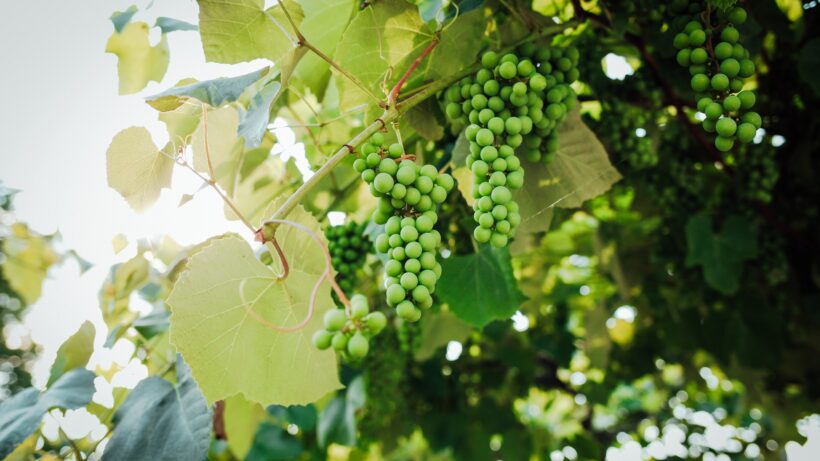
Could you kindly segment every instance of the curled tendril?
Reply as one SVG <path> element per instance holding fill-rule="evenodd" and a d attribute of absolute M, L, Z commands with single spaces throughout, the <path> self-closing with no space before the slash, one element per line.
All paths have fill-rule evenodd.
<path fill-rule="evenodd" d="M 308 306 L 308 311 L 306 317 L 298 323 L 292 326 L 281 326 L 268 321 L 252 309 L 254 303 L 260 298 L 261 294 L 249 302 L 246 298 L 244 291 L 247 279 L 241 281 L 239 287 L 239 295 L 246 312 L 256 321 L 266 328 L 279 332 L 294 332 L 303 329 L 311 320 L 315 311 L 316 298 L 320 287 L 324 280 L 328 281 L 349 314 L 350 302 L 335 280 L 332 274 L 332 261 L 328 249 L 317 233 L 305 226 L 290 220 L 276 219 L 270 219 L 264 224 L 282 224 L 290 226 L 307 234 L 318 245 L 322 252 L 325 260 L 325 270 L 316 282 L 312 290 Z M 264 226 L 256 232 L 257 238 L 265 243 L 274 242 L 278 257 L 286 264 L 283 252 L 274 239 L 264 238 Z M 275 273 L 275 281 L 281 281 L 286 277 L 287 271 L 284 276 Z"/>

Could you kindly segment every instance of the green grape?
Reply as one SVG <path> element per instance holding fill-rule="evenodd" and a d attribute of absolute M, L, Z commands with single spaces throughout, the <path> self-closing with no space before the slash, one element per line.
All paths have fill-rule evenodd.
<path fill-rule="evenodd" d="M 373 246 L 368 238 L 364 234 L 366 223 L 349 222 L 348 224 L 328 227 L 325 231 L 325 235 L 328 241 L 328 250 L 331 256 L 333 265 L 337 272 L 336 280 L 343 292 L 348 293 L 352 292 L 357 278 L 357 272 L 363 267 L 367 254 L 372 251 Z M 388 241 L 382 240 L 379 244 L 386 245 Z M 357 168 L 363 168 L 360 162 Z M 337 296 L 334 291 L 333 296 Z"/>
<path fill-rule="evenodd" d="M 312 342 L 317 349 L 324 350 L 331 347 L 339 353 L 346 359 L 356 361 L 366 356 L 369 349 L 369 339 L 379 334 L 385 328 L 387 321 L 386 316 L 379 311 L 370 312 L 367 300 L 362 294 L 356 294 L 351 297 L 348 309 L 341 309 L 335 308 L 328 311 L 324 317 L 324 329 L 315 332 L 312 337 Z"/>

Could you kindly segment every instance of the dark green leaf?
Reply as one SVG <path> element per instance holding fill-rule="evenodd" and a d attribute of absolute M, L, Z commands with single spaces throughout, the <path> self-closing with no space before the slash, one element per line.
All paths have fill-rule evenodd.
<path fill-rule="evenodd" d="M 475 326 L 482 327 L 494 320 L 507 319 L 516 311 L 525 298 L 519 289 L 513 273 L 508 249 L 497 249 L 485 244 L 478 253 L 462 256 L 455 256 L 442 261 L 442 276 L 438 283 L 437 292 L 441 300 L 449 305 L 452 312 L 461 319 Z"/>
<path fill-rule="evenodd" d="M 731 216 L 727 218 L 720 232 L 714 233 L 712 220 L 708 215 L 700 214 L 689 219 L 686 228 L 688 251 L 686 261 L 687 267 L 702 266 L 707 284 L 719 291 L 726 294 L 731 294 L 737 291 L 743 268 L 743 262 L 757 256 L 757 232 L 745 218 L 738 216 Z"/>
<path fill-rule="evenodd" d="M 212 413 L 203 395 L 190 373 L 190 369 L 178 355 L 177 366 L 177 385 L 158 377 L 150 377 L 140 382 L 133 390 L 114 415 L 115 430 L 103 454 L 103 460 L 127 460 L 132 461 L 147 460 L 203 460 L 208 452 L 212 420 Z"/>
<path fill-rule="evenodd" d="M 814 38 L 804 44 L 800 51 L 798 63 L 798 69 L 800 74 L 803 79 L 813 90 L 816 95 L 820 97 L 820 38 Z"/>
<path fill-rule="evenodd" d="M 350 446 L 354 446 L 356 442 L 356 411 L 363 407 L 365 402 L 364 380 L 360 377 L 356 377 L 349 385 L 345 396 L 338 396 L 332 400 L 320 415 L 317 427 L 317 437 L 320 446 L 326 447 L 333 443 Z"/>
<path fill-rule="evenodd" d="M 180 106 L 186 97 L 195 98 L 217 108 L 224 103 L 237 100 L 246 89 L 269 72 L 269 68 L 263 68 L 252 72 L 235 77 L 221 78 L 199 82 L 179 87 L 172 88 L 160 93 L 146 98 L 146 102 L 156 109 L 163 112 L 172 110 Z"/>

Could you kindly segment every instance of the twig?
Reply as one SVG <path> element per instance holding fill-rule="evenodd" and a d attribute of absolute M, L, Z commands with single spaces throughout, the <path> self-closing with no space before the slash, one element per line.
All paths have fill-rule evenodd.
<path fill-rule="evenodd" d="M 421 62 L 437 45 L 439 43 L 437 38 L 434 38 L 422 52 L 412 63 L 390 92 L 388 98 L 388 106 L 394 105 L 397 100 L 400 90 L 414 70 L 416 69 Z"/>
<path fill-rule="evenodd" d="M 82 452 L 74 441 L 66 434 L 58 422 L 58 430 L 60 434 L 67 442 L 71 447 L 74 452 L 77 461 L 85 461 L 85 459 Z"/>
<path fill-rule="evenodd" d="M 204 146 L 206 156 L 209 174 L 212 179 L 215 179 L 216 177 L 212 163 L 211 157 L 209 151 L 208 128 L 208 122 L 207 109 L 204 104 L 201 105 L 203 124 Z"/>

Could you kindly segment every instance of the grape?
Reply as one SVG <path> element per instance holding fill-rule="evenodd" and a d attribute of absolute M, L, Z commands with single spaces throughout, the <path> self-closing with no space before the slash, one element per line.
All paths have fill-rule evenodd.
<path fill-rule="evenodd" d="M 373 246 L 368 238 L 363 235 L 365 228 L 365 223 L 350 222 L 344 225 L 328 227 L 325 231 L 325 235 L 328 240 L 328 248 L 333 265 L 337 272 L 336 280 L 343 292 L 348 293 L 352 292 L 356 279 L 356 273 L 364 264 L 367 254 L 372 251 Z M 384 246 L 388 242 L 384 240 L 380 243 Z M 362 168 L 362 164 L 357 164 L 358 169 Z"/>
<path fill-rule="evenodd" d="M 698 15 L 699 19 L 708 20 L 707 24 L 727 24 L 706 30 L 699 20 L 689 22 L 672 40 L 673 46 L 679 50 L 676 59 L 681 66 L 688 67 L 691 75 L 690 87 L 697 93 L 707 93 L 706 97 L 699 95 L 697 102 L 697 109 L 707 116 L 701 122 L 705 131 L 717 133 L 714 146 L 723 153 L 733 149 L 735 138 L 742 143 L 748 143 L 754 139 L 754 130 L 760 128 L 761 120 L 758 114 L 750 111 L 756 103 L 754 93 L 743 90 L 745 78 L 751 77 L 755 71 L 754 62 L 749 59 L 749 53 L 739 42 L 740 34 L 733 24 L 743 24 L 747 18 L 747 12 L 742 7 L 736 6 L 726 13 L 709 10 L 703 15 Z M 711 35 L 713 41 L 719 34 L 720 40 L 711 50 L 711 56 L 707 48 L 701 47 Z M 714 21 L 704 15 L 718 14 Z"/>
<path fill-rule="evenodd" d="M 351 358 L 355 359 L 354 360 L 363 358 L 368 353 L 369 347 L 369 343 L 367 339 L 362 333 L 358 332 L 347 342 L 347 351 Z"/>
<path fill-rule="evenodd" d="M 441 242 L 441 235 L 434 229 L 437 219 L 436 207 L 445 201 L 456 182 L 449 174 L 440 173 L 433 165 L 420 166 L 407 158 L 401 145 L 397 143 L 387 147 L 376 141 L 383 141 L 383 137 L 374 135 L 362 148 L 360 159 L 364 158 L 367 164 L 378 163 L 378 172 L 371 183 L 371 191 L 379 200 L 379 204 L 372 217 L 375 222 L 384 225 L 384 233 L 376 238 L 376 250 L 388 256 L 384 265 L 386 297 L 387 304 L 395 308 L 398 316 L 408 321 L 417 321 L 421 315 L 421 310 L 433 306 L 432 297 L 417 298 L 413 294 L 419 285 L 418 277 L 424 261 L 425 269 L 440 268 L 436 260 L 437 249 Z M 471 95 L 459 88 L 473 84 L 465 80 L 447 91 L 445 97 L 457 104 L 468 96 L 472 115 L 489 109 L 476 109 L 486 103 L 479 93 Z M 494 135 L 490 130 L 471 123 L 467 129 L 467 135 L 474 140 L 479 139 L 489 144 L 493 143 Z M 383 174 L 389 179 L 382 179 L 383 184 L 375 184 Z M 368 156 L 376 154 L 377 160 L 367 161 Z M 434 282 L 427 288 L 431 294 L 435 288 Z M 479 171 L 483 166 L 477 162 L 473 167 Z M 483 60 L 491 62 L 498 60 L 490 56 Z M 494 114 L 487 114 L 482 119 L 490 120 Z M 486 84 L 491 75 L 482 75 Z M 386 189 L 388 180 L 392 183 L 392 188 Z"/>
<path fill-rule="evenodd" d="M 454 126 L 466 126 L 465 135 L 470 144 L 470 153 L 466 162 L 474 177 L 473 195 L 476 200 L 474 206 L 476 226 L 474 236 L 478 242 L 488 242 L 496 246 L 505 246 L 521 219 L 511 193 L 523 186 L 524 171 L 514 149 L 523 146 L 526 158 L 531 161 L 548 163 L 553 159 L 558 148 L 555 130 L 577 103 L 577 97 L 570 84 L 578 78 L 579 51 L 573 47 L 564 48 L 527 44 L 499 58 L 495 52 L 484 53 L 481 59 L 482 69 L 454 85 L 444 92 L 445 112 Z M 500 205 L 509 219 L 496 219 L 489 211 Z M 468 94 L 463 89 L 477 84 L 478 94 Z M 458 110 L 451 108 L 450 104 L 461 104 Z M 434 194 L 430 197 L 440 199 L 440 194 Z M 407 310 L 408 316 L 416 313 Z"/>

